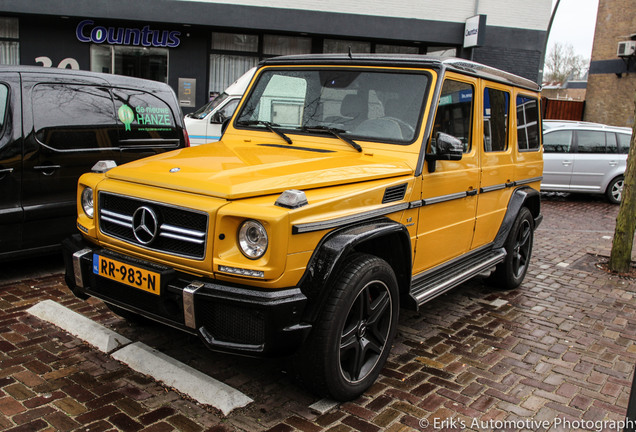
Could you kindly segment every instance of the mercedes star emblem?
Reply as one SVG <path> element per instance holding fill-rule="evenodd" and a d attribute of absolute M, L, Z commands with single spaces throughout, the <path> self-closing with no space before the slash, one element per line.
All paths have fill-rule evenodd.
<path fill-rule="evenodd" d="M 133 214 L 132 223 L 133 233 L 136 239 L 141 243 L 145 245 L 150 244 L 154 239 L 157 233 L 159 225 L 157 217 L 153 210 L 148 207 L 143 206 L 138 208 Z"/>

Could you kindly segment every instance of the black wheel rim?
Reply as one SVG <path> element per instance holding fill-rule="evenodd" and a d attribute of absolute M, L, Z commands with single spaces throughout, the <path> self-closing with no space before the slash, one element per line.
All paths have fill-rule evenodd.
<path fill-rule="evenodd" d="M 530 255 L 531 249 L 532 230 L 530 222 L 526 219 L 524 219 L 521 224 L 517 233 L 517 237 L 515 243 L 512 253 L 512 269 L 516 279 L 517 278 L 521 277 L 524 273 L 527 267 Z"/>
<path fill-rule="evenodd" d="M 392 300 L 388 286 L 381 281 L 375 280 L 365 285 L 352 304 L 347 316 L 340 338 L 339 349 L 339 361 L 341 373 L 344 379 L 351 383 L 357 383 L 366 378 L 374 369 L 386 347 L 392 323 Z"/>

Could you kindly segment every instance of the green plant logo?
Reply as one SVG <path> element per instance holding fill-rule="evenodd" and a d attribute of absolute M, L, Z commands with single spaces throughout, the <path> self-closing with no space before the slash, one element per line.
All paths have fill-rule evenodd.
<path fill-rule="evenodd" d="M 118 117 L 122 123 L 124 123 L 126 132 L 131 130 L 130 124 L 134 121 L 134 113 L 132 109 L 128 106 L 126 105 L 122 105 L 118 110 Z"/>

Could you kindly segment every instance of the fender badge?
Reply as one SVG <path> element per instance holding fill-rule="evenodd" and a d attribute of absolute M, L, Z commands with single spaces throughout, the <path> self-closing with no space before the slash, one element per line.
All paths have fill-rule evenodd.
<path fill-rule="evenodd" d="M 178 167 L 176 167 L 169 170 L 170 173 L 175 173 L 180 171 L 180 168 Z"/>

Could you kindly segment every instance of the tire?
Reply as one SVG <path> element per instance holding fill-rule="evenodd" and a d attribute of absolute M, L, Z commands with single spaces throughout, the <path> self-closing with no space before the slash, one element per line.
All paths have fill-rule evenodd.
<path fill-rule="evenodd" d="M 349 258 L 336 278 L 334 286 L 317 320 L 311 333 L 295 359 L 295 368 L 301 381 L 314 392 L 341 401 L 351 400 L 360 395 L 374 383 L 387 359 L 396 333 L 399 313 L 399 292 L 396 278 L 392 269 L 384 260 L 374 256 L 363 254 L 356 254 Z"/>
<path fill-rule="evenodd" d="M 534 221 L 531 213 L 526 207 L 522 207 L 509 233 L 504 245 L 507 254 L 503 262 L 498 265 L 495 271 L 488 279 L 489 283 L 501 289 L 508 290 L 517 288 L 522 282 L 525 277 L 529 264 L 531 256 L 533 243 Z"/>
<path fill-rule="evenodd" d="M 606 190 L 606 196 L 609 202 L 613 204 L 620 204 L 622 197 L 623 188 L 624 182 L 624 176 L 618 176 L 610 182 Z"/>

